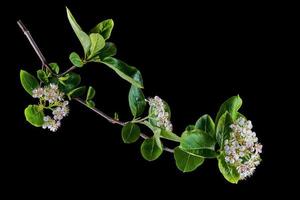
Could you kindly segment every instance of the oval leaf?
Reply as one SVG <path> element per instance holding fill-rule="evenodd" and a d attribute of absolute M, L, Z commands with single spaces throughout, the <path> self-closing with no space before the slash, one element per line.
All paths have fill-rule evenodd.
<path fill-rule="evenodd" d="M 119 76 L 127 81 L 133 85 L 134 85 L 139 88 L 143 88 L 143 84 L 141 76 L 141 73 L 134 67 L 128 65 L 122 61 L 115 58 L 109 57 L 108 57 L 103 60 L 102 59 L 102 63 L 106 65 L 115 71 Z"/>
<path fill-rule="evenodd" d="M 130 89 L 128 97 L 129 105 L 131 112 L 134 117 L 138 117 L 138 116 L 142 115 L 145 109 L 146 105 L 145 97 L 141 89 L 136 87 L 137 86 L 132 85 Z"/>
<path fill-rule="evenodd" d="M 72 72 L 71 72 L 67 74 L 63 77 L 58 78 L 60 79 L 60 89 L 65 93 L 67 93 L 74 89 L 80 84 L 81 80 L 81 78 L 79 74 Z"/>
<path fill-rule="evenodd" d="M 215 125 L 212 119 L 209 115 L 206 114 L 206 115 L 201 116 L 197 121 L 195 125 L 195 127 L 207 133 L 213 138 L 215 138 Z"/>
<path fill-rule="evenodd" d="M 87 106 L 91 108 L 94 108 L 95 106 L 95 102 L 93 100 L 90 100 L 86 101 Z"/>
<path fill-rule="evenodd" d="M 144 159 L 151 161 L 155 160 L 162 154 L 163 150 L 157 146 L 156 142 L 154 138 L 149 138 L 144 140 L 141 146 L 141 153 Z"/>
<path fill-rule="evenodd" d="M 52 70 L 57 74 L 59 73 L 60 69 L 58 64 L 56 63 L 50 63 L 49 65 Z"/>
<path fill-rule="evenodd" d="M 116 45 L 114 43 L 110 42 L 106 42 L 104 48 L 99 51 L 97 55 L 99 56 L 100 60 L 102 60 L 107 57 L 111 57 L 116 55 L 117 51 Z"/>
<path fill-rule="evenodd" d="M 69 57 L 69 59 L 74 66 L 79 67 L 79 68 L 84 66 L 84 63 L 80 57 L 76 52 L 72 52 Z"/>
<path fill-rule="evenodd" d="M 122 129 L 122 136 L 123 142 L 129 144 L 129 143 L 133 143 L 137 141 L 140 135 L 140 130 L 139 126 L 133 123 L 127 123 Z"/>
<path fill-rule="evenodd" d="M 49 82 L 48 78 L 46 74 L 43 70 L 41 70 L 41 69 L 37 71 L 37 75 L 38 79 L 44 83 L 48 83 Z"/>
<path fill-rule="evenodd" d="M 218 158 L 218 166 L 220 171 L 223 175 L 225 179 L 231 183 L 233 183 L 237 184 L 239 180 L 239 174 L 235 167 L 232 166 L 228 164 L 225 160 L 225 157 L 223 152 Z"/>
<path fill-rule="evenodd" d="M 20 80 L 22 85 L 26 92 L 30 94 L 31 95 L 32 95 L 32 91 L 38 87 L 39 87 L 39 83 L 37 79 L 32 75 L 26 71 L 25 70 L 21 70 L 20 73 Z"/>
<path fill-rule="evenodd" d="M 229 138 L 231 130 L 230 126 L 233 122 L 231 115 L 226 111 L 221 117 L 218 122 L 216 130 L 216 138 L 219 145 L 221 149 L 222 150 L 224 146 L 224 141 Z"/>
<path fill-rule="evenodd" d="M 27 121 L 31 124 L 36 127 L 41 127 L 43 125 L 44 121 L 43 122 L 44 116 L 43 110 L 39 110 L 39 107 L 36 105 L 29 105 L 24 111 L 25 117 Z"/>
<path fill-rule="evenodd" d="M 85 57 L 86 56 L 88 55 L 91 44 L 90 38 L 81 28 L 76 21 L 72 14 L 68 8 L 66 8 L 67 10 L 67 16 L 72 28 L 80 42 L 84 50 Z"/>
<path fill-rule="evenodd" d="M 161 129 L 160 136 L 163 138 L 167 138 L 165 139 L 171 140 L 176 142 L 180 142 L 180 137 L 174 133 L 166 130 L 165 129 Z"/>
<path fill-rule="evenodd" d="M 69 92 L 67 95 L 70 100 L 73 98 L 79 97 L 85 94 L 86 88 L 85 86 L 81 86 L 83 87 L 79 87 Z"/>
<path fill-rule="evenodd" d="M 91 58 L 96 55 L 97 55 L 97 54 L 100 50 L 104 48 L 105 44 L 105 40 L 104 39 L 100 34 L 96 33 L 91 33 L 93 34 L 90 34 L 91 43 L 90 52 L 89 58 Z"/>
<path fill-rule="evenodd" d="M 86 100 L 86 101 L 91 100 L 93 99 L 96 93 L 95 89 L 94 89 L 91 85 L 88 89 Z"/>
<path fill-rule="evenodd" d="M 226 100 L 221 106 L 218 112 L 216 117 L 215 124 L 218 124 L 220 117 L 227 111 L 232 117 L 234 121 L 236 119 L 238 115 L 238 111 L 242 105 L 242 99 L 241 99 L 238 94 L 237 96 L 234 96 Z"/>
<path fill-rule="evenodd" d="M 114 26 L 114 23 L 112 19 L 109 19 L 105 20 L 96 25 L 91 31 L 93 33 L 98 33 L 103 36 L 104 39 L 106 40 L 110 38 L 111 33 Z"/>
<path fill-rule="evenodd" d="M 177 146 L 174 150 L 174 156 L 176 163 L 177 168 L 183 172 L 189 172 L 193 171 L 201 165 L 203 164 L 204 160 L 205 159 L 200 157 L 194 156 L 183 151 L 178 147 Z"/>

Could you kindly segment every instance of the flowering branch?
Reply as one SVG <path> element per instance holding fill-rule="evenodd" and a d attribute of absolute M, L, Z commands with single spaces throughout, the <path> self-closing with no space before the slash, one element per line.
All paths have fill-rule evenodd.
<path fill-rule="evenodd" d="M 171 122 L 171 110 L 167 102 L 157 96 L 150 98 L 145 98 L 143 90 L 143 81 L 141 73 L 137 68 L 128 65 L 124 62 L 114 57 L 116 53 L 116 47 L 113 43 L 108 41 L 115 23 L 110 19 L 99 22 L 88 34 L 82 30 L 69 10 L 67 8 L 67 14 L 70 24 L 81 44 L 85 55 L 79 56 L 75 51 L 70 54 L 69 59 L 73 65 L 63 73 L 59 73 L 60 69 L 57 63 L 48 63 L 27 29 L 20 20 L 18 24 L 34 49 L 42 63 L 42 69 L 37 70 L 37 78 L 25 70 L 21 70 L 20 75 L 21 84 L 27 93 L 39 100 L 38 104 L 28 105 L 24 112 L 26 119 L 32 126 L 44 128 L 54 132 L 61 126 L 61 121 L 69 114 L 69 101 L 74 100 L 87 107 L 111 123 L 122 126 L 121 134 L 123 142 L 127 144 L 136 142 L 140 137 L 144 139 L 140 148 L 141 154 L 144 159 L 151 161 L 158 159 L 163 151 L 173 153 L 177 168 L 183 172 L 192 172 L 201 166 L 205 159 L 217 159 L 219 169 L 226 180 L 232 183 L 236 183 L 251 176 L 261 161 L 260 154 L 262 150 L 262 146 L 258 141 L 251 122 L 238 111 L 242 105 L 242 99 L 237 95 L 226 100 L 220 107 L 214 121 L 209 115 L 202 115 L 194 124 L 188 125 L 183 133 L 179 136 L 173 132 L 173 126 Z M 90 62 L 99 63 L 107 66 L 123 79 L 132 84 L 127 97 L 133 120 L 124 122 L 119 120 L 117 115 L 113 118 L 96 108 L 94 99 L 96 92 L 92 86 L 87 87 L 81 85 L 81 76 L 73 71 L 77 68 L 81 68 Z M 180 144 L 173 149 L 166 147 L 163 143 L 166 139 Z M 152 137 L 141 132 L 140 126 L 146 126 L 152 133 Z"/>

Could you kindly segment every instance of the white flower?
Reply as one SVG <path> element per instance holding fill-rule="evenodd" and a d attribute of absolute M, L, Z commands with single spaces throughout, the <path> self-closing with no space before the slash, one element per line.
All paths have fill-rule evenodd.
<path fill-rule="evenodd" d="M 256 166 L 260 164 L 261 159 L 259 154 L 262 152 L 262 145 L 258 143 L 258 138 L 256 137 L 256 133 L 251 130 L 253 126 L 252 125 L 251 121 L 247 121 L 245 118 L 240 117 L 233 124 L 229 125 L 232 130 L 229 139 L 224 141 L 225 146 L 224 147 L 225 155 L 226 153 L 225 160 L 226 162 L 236 167 L 241 179 L 245 179 L 245 178 L 250 176 L 254 173 Z"/>
<path fill-rule="evenodd" d="M 44 89 L 40 87 L 35 89 L 32 91 L 32 94 L 33 98 L 41 98 L 42 97 L 44 93 Z"/>
<path fill-rule="evenodd" d="M 44 123 L 42 127 L 45 129 L 48 128 L 50 131 L 55 132 L 56 132 L 58 128 L 59 128 L 61 124 L 60 121 L 57 121 L 53 119 L 49 116 L 45 116 L 44 119 Z"/>
<path fill-rule="evenodd" d="M 152 109 L 153 111 L 154 116 L 152 116 L 156 122 L 156 126 L 166 129 L 168 131 L 172 131 L 173 127 L 170 120 L 169 121 L 170 112 L 169 114 L 166 110 L 166 106 L 164 102 L 160 97 L 156 96 L 153 98 L 149 98 L 147 101 Z"/>

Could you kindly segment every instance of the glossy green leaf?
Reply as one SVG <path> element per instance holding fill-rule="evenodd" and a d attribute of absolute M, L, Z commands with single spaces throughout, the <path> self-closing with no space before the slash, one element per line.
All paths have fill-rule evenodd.
<path fill-rule="evenodd" d="M 81 78 L 79 74 L 72 72 L 71 72 L 67 74 L 63 77 L 60 77 L 59 79 L 60 84 L 60 88 L 64 93 L 68 93 L 72 90 L 76 88 L 80 83 L 81 82 Z"/>
<path fill-rule="evenodd" d="M 178 147 L 177 146 L 174 150 L 174 156 L 176 163 L 177 168 L 183 172 L 189 172 L 193 171 L 201 165 L 202 165 L 205 159 L 201 157 L 195 156 L 192 155 L 182 150 Z"/>
<path fill-rule="evenodd" d="M 60 69 L 58 64 L 56 63 L 50 63 L 49 65 L 52 70 L 57 74 L 59 74 Z"/>
<path fill-rule="evenodd" d="M 37 75 L 38 79 L 44 83 L 48 83 L 49 82 L 47 74 L 44 72 L 46 71 L 44 71 L 40 69 L 40 70 L 37 71 Z"/>
<path fill-rule="evenodd" d="M 217 154 L 214 149 L 215 147 L 215 140 L 209 135 L 205 132 L 201 130 L 197 129 L 192 130 L 184 132 L 181 137 L 180 148 L 186 152 L 187 152 L 193 155 L 208 158 L 213 158 L 217 156 Z"/>
<path fill-rule="evenodd" d="M 221 106 L 218 112 L 216 117 L 215 124 L 217 124 L 220 117 L 227 111 L 232 117 L 234 121 L 236 119 L 238 115 L 238 111 L 242 105 L 242 99 L 241 99 L 238 94 L 237 96 L 234 96 L 226 100 Z"/>
<path fill-rule="evenodd" d="M 89 58 L 91 58 L 96 55 L 97 55 L 97 54 L 100 50 L 104 48 L 105 44 L 105 40 L 104 39 L 100 34 L 96 33 L 91 33 L 90 36 L 91 43 L 90 52 Z"/>
<path fill-rule="evenodd" d="M 224 143 L 225 140 L 229 138 L 231 130 L 230 126 L 233 122 L 231 115 L 226 111 L 221 117 L 218 122 L 216 130 L 216 138 L 219 145 L 221 149 L 223 149 Z"/>
<path fill-rule="evenodd" d="M 22 85 L 26 92 L 30 94 L 31 95 L 32 95 L 32 91 L 38 87 L 39 87 L 39 83 L 37 79 L 32 75 L 26 71 L 25 70 L 21 70 L 20 73 L 20 80 Z"/>
<path fill-rule="evenodd" d="M 213 138 L 216 138 L 215 133 L 215 126 L 214 122 L 210 116 L 206 114 L 206 115 L 201 116 L 197 121 L 195 125 L 195 127 L 201 130 L 202 130 L 207 133 Z"/>
<path fill-rule="evenodd" d="M 101 62 L 109 67 L 115 71 L 119 76 L 127 81 L 133 85 L 134 85 L 139 88 L 143 88 L 143 83 L 141 73 L 134 67 L 128 65 L 122 61 L 112 57 L 108 57 L 101 61 Z"/>
<path fill-rule="evenodd" d="M 88 106 L 88 107 L 93 108 L 95 107 L 95 102 L 92 100 L 87 100 L 86 103 Z"/>
<path fill-rule="evenodd" d="M 84 50 L 85 57 L 86 56 L 87 56 L 89 52 L 91 44 L 90 38 L 81 28 L 76 21 L 72 14 L 68 8 L 65 9 L 67 9 L 67 13 L 68 19 L 72 27 L 72 28 L 80 42 Z"/>
<path fill-rule="evenodd" d="M 145 139 L 143 142 L 141 146 L 141 153 L 144 159 L 151 161 L 155 160 L 162 154 L 163 150 L 157 146 L 157 144 L 154 138 L 152 137 L 153 138 Z"/>
<path fill-rule="evenodd" d="M 145 97 L 141 89 L 133 85 L 132 85 L 130 89 L 128 97 L 129 105 L 131 112 L 134 117 L 138 117 L 143 114 L 144 110 L 145 110 L 146 104 Z"/>
<path fill-rule="evenodd" d="M 96 25 L 91 31 L 93 33 L 98 33 L 103 36 L 104 39 L 106 40 L 110 38 L 111 33 L 114 26 L 114 23 L 112 19 L 109 19 L 105 20 Z"/>
<path fill-rule="evenodd" d="M 114 43 L 110 42 L 106 42 L 104 48 L 99 51 L 97 55 L 98 55 L 100 60 L 102 60 L 107 57 L 111 57 L 116 55 L 117 51 L 116 45 Z"/>
<path fill-rule="evenodd" d="M 166 129 L 162 129 L 161 128 L 160 137 L 170 140 L 177 142 L 180 142 L 180 137 L 174 133 L 170 131 L 164 130 Z"/>
<path fill-rule="evenodd" d="M 95 89 L 94 89 L 91 85 L 88 89 L 86 100 L 89 101 L 87 100 L 92 100 L 94 97 L 96 93 Z"/>
<path fill-rule="evenodd" d="M 73 65 L 80 68 L 84 66 L 84 63 L 80 57 L 76 52 L 72 52 L 69 57 L 69 59 Z"/>
<path fill-rule="evenodd" d="M 44 116 L 43 110 L 38 107 L 40 106 L 34 105 L 29 105 L 24 111 L 25 117 L 27 121 L 31 124 L 36 127 L 41 127 L 43 125 L 44 121 L 43 122 Z"/>
<path fill-rule="evenodd" d="M 225 158 L 224 153 L 220 153 L 222 154 L 218 157 L 218 166 L 220 171 L 226 180 L 230 182 L 231 183 L 237 184 L 239 180 L 240 177 L 238 172 L 234 166 L 232 166 L 225 161 Z"/>
<path fill-rule="evenodd" d="M 161 136 L 161 131 L 162 129 L 152 125 L 150 122 L 145 121 L 144 124 L 146 126 L 153 132 L 153 137 L 158 147 L 161 149 L 163 148 L 162 145 L 160 138 Z"/>
<path fill-rule="evenodd" d="M 141 132 L 139 126 L 137 124 L 131 123 L 127 123 L 124 127 L 123 125 L 122 132 L 122 136 L 123 142 L 129 144 L 129 143 L 133 143 L 137 141 L 139 137 Z"/>
<path fill-rule="evenodd" d="M 73 98 L 79 97 L 84 95 L 86 90 L 86 87 L 84 86 L 80 87 L 79 87 L 70 91 L 67 95 L 70 100 Z"/>

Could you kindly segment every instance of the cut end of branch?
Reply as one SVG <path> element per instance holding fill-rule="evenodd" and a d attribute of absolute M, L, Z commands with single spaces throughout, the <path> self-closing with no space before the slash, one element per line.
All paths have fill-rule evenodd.
<path fill-rule="evenodd" d="M 21 20 L 18 20 L 17 23 L 20 28 L 24 33 L 28 31 L 27 29 Z"/>

